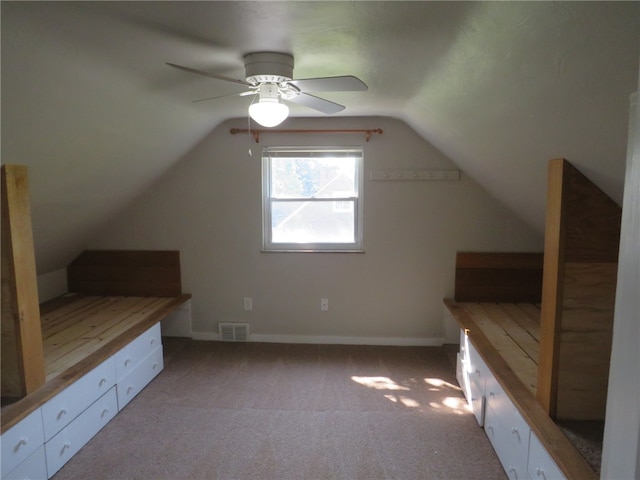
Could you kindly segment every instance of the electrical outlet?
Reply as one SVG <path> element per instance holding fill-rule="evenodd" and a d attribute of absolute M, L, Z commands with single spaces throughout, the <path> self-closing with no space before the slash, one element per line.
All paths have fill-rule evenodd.
<path fill-rule="evenodd" d="M 250 297 L 244 297 L 243 301 L 244 303 L 244 309 L 245 311 L 249 311 L 252 310 L 252 298 Z"/>
<path fill-rule="evenodd" d="M 324 311 L 328 311 L 329 307 L 329 300 L 326 298 L 322 298 L 321 301 L 321 310 Z"/>

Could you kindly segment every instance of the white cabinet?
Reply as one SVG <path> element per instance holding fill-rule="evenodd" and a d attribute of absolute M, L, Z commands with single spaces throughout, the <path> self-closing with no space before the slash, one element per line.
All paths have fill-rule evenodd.
<path fill-rule="evenodd" d="M 115 354 L 116 373 L 117 382 L 128 375 L 132 371 L 154 350 L 161 345 L 161 330 L 160 323 L 157 323 Z"/>
<path fill-rule="evenodd" d="M 3 480 L 46 480 L 48 477 L 47 473 L 44 446 L 41 445 L 12 471 L 6 475 L 3 475 Z"/>
<path fill-rule="evenodd" d="M 117 386 L 117 394 L 119 411 L 123 408 L 163 369 L 163 353 L 161 341 L 161 328 L 159 322 L 142 334 L 115 355 Z"/>
<path fill-rule="evenodd" d="M 524 462 L 518 460 L 518 456 L 513 452 L 512 439 L 509 430 L 502 425 L 499 415 L 487 404 L 484 429 L 509 479 L 516 480 L 523 480 L 527 478 L 526 449 L 525 454 Z"/>
<path fill-rule="evenodd" d="M 564 476 L 537 437 L 533 431 L 530 435 L 529 452 L 528 472 L 530 480 L 565 480 L 566 477 Z"/>
<path fill-rule="evenodd" d="M 509 459 L 508 464 L 505 469 L 513 478 L 526 479 L 530 427 L 492 374 L 487 379 L 486 393 L 487 397 L 487 412 L 491 411 L 496 417 L 493 427 L 500 430 L 499 437 L 503 439 L 506 446 L 502 451 L 504 456 Z"/>
<path fill-rule="evenodd" d="M 51 438 L 74 419 L 95 401 L 115 385 L 115 365 L 113 357 L 104 362 L 68 387 L 42 406 L 42 415 L 44 428 L 45 442 Z"/>
<path fill-rule="evenodd" d="M 45 450 L 48 475 L 52 476 L 74 455 L 103 427 L 118 413 L 116 392 L 113 386 L 109 391 L 83 412 L 79 416 L 45 444 Z"/>
<path fill-rule="evenodd" d="M 529 441 L 529 429 L 527 425 L 512 426 L 512 424 L 505 422 L 505 418 L 498 412 L 493 409 L 490 402 L 487 402 L 485 417 L 485 431 L 491 442 L 509 478 L 515 480 L 522 480 L 527 478 L 527 464 Z"/>
<path fill-rule="evenodd" d="M 115 354 L 50 399 L 11 428 L 2 434 L 0 441 L 2 453 L 1 462 L 2 480 L 27 479 L 33 480 L 50 478 L 163 369 L 163 353 L 161 341 L 160 324 L 157 323 Z"/>
<path fill-rule="evenodd" d="M 160 346 L 154 350 L 130 372 L 121 380 L 118 381 L 117 388 L 118 407 L 120 411 L 163 369 L 163 354 L 162 347 Z"/>
<path fill-rule="evenodd" d="M 457 377 L 477 421 L 484 429 L 508 477 L 513 480 L 561 480 L 565 478 L 553 460 L 495 377 L 465 333 L 461 329 L 460 349 L 457 360 Z"/>
<path fill-rule="evenodd" d="M 480 426 L 484 425 L 486 379 L 490 371 L 482 359 L 473 345 L 468 341 L 468 337 L 462 331 L 461 336 L 461 350 L 458 357 L 458 375 L 462 378 L 457 378 L 477 421 Z"/>
<path fill-rule="evenodd" d="M 484 388 L 482 387 L 471 377 L 469 384 L 470 397 L 468 399 L 470 406 L 475 417 L 479 425 L 484 426 L 485 405 L 485 399 Z"/>
<path fill-rule="evenodd" d="M 19 465 L 23 462 L 43 444 L 44 438 L 40 407 L 11 428 L 1 435 L 1 441 L 2 475 L 3 479 Z"/>

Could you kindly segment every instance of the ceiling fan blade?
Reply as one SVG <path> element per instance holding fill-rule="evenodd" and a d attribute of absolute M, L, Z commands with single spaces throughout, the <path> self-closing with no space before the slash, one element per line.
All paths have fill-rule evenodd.
<path fill-rule="evenodd" d="M 235 83 L 247 86 L 253 86 L 244 80 L 236 79 L 217 74 L 211 73 L 206 72 L 189 67 L 179 65 L 168 62 L 166 64 L 174 68 L 178 69 L 192 73 L 205 76 L 216 79 Z"/>
<path fill-rule="evenodd" d="M 300 94 L 292 98 L 288 99 L 288 101 L 298 104 L 303 105 L 327 114 L 332 114 L 341 111 L 345 108 L 344 106 L 331 101 L 308 94 L 301 92 Z"/>
<path fill-rule="evenodd" d="M 243 96 L 254 95 L 258 93 L 254 91 L 249 90 L 251 91 L 245 91 L 243 92 L 224 95 L 209 97 L 191 101 L 194 103 L 196 103 L 211 100 L 219 99 L 222 98 L 236 96 Z"/>
<path fill-rule="evenodd" d="M 342 91 L 364 91 L 368 90 L 367 85 L 355 76 L 338 76 L 334 77 L 324 77 L 305 79 L 298 79 L 287 82 L 294 85 L 301 90 L 307 92 L 319 92 Z"/>

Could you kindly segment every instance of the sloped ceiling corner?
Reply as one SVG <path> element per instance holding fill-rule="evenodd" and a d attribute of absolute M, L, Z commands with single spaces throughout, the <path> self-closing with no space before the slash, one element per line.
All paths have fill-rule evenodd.
<path fill-rule="evenodd" d="M 237 78 L 243 77 L 242 55 L 254 51 L 280 51 L 294 54 L 296 78 L 353 74 L 369 85 L 368 92 L 326 94 L 326 98 L 346 105 L 344 116 L 380 115 L 401 118 L 539 232 L 543 227 L 547 159 L 561 156 L 569 159 L 617 201 L 622 198 L 626 145 L 629 94 L 637 88 L 640 39 L 640 2 L 97 2 L 0 2 L 2 29 L 2 163 L 26 164 L 30 170 L 33 220 L 39 274 L 64 267 L 98 230 L 223 120 L 245 116 L 249 98 L 229 98 L 193 104 L 195 99 L 238 92 L 236 86 L 170 69 L 164 62 L 174 62 Z M 291 115 L 314 116 L 313 112 L 297 105 Z"/>

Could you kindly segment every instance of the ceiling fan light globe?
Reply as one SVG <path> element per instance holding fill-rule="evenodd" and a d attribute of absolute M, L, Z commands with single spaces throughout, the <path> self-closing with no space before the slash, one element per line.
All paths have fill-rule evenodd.
<path fill-rule="evenodd" d="M 289 109 L 284 103 L 280 103 L 277 99 L 265 98 L 261 98 L 259 102 L 251 104 L 249 107 L 249 114 L 251 118 L 263 127 L 274 127 L 280 124 L 288 117 Z"/>

